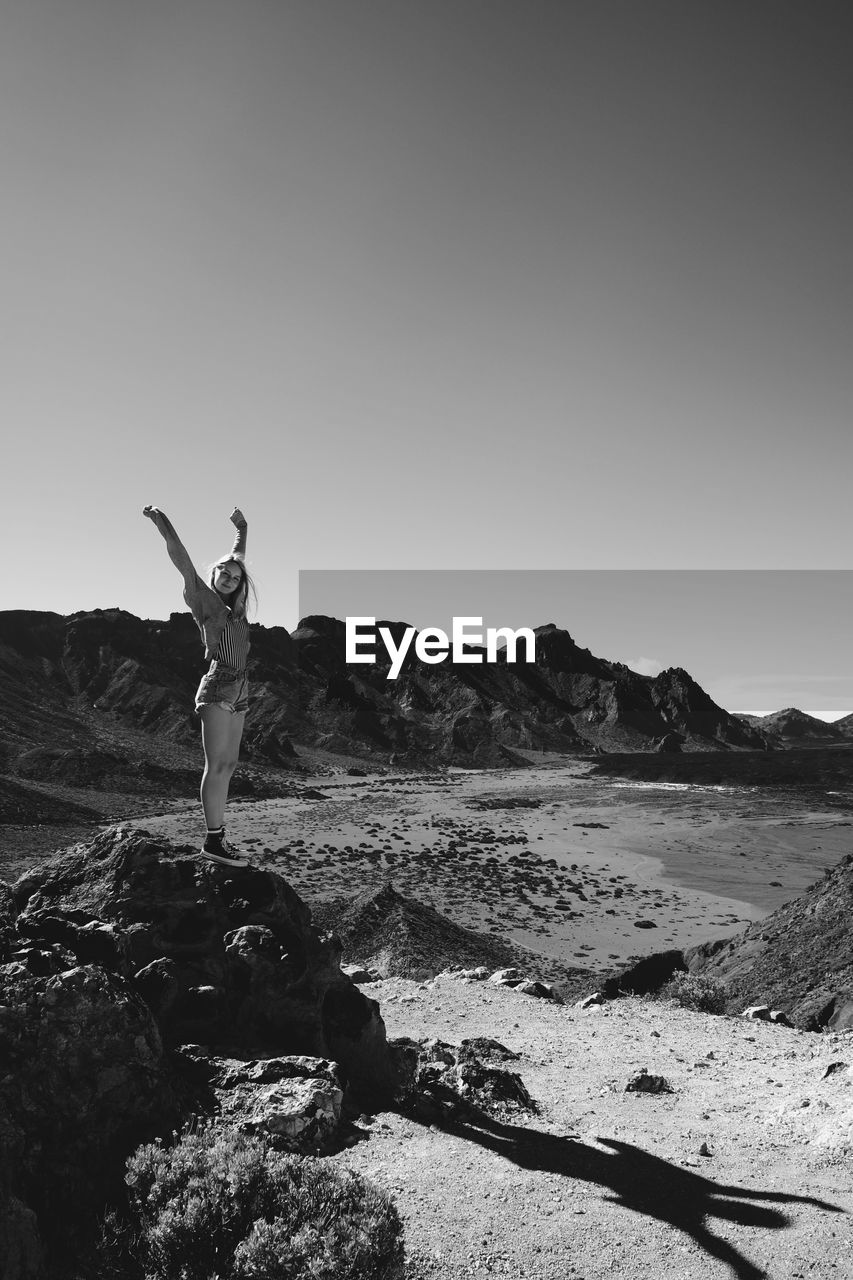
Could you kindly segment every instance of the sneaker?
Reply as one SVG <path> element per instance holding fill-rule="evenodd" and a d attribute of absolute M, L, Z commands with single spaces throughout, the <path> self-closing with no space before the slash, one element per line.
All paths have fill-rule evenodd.
<path fill-rule="evenodd" d="M 201 854 L 211 860 L 226 866 L 239 867 L 244 867 L 249 864 L 236 854 L 225 841 L 223 831 L 208 832 L 201 850 Z"/>

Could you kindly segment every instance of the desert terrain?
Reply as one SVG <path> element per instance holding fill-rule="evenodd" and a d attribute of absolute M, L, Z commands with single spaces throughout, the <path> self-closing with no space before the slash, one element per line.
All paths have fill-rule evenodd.
<path fill-rule="evenodd" d="M 281 872 L 310 906 L 347 899 L 390 880 L 396 890 L 481 933 L 493 933 L 546 957 L 595 969 L 608 968 L 639 954 L 689 946 L 737 932 L 798 894 L 853 848 L 853 815 L 846 790 L 834 796 L 811 790 L 806 801 L 783 788 L 636 781 L 596 776 L 590 763 L 557 758 L 528 768 L 354 777 L 343 773 L 306 778 L 300 794 L 283 799 L 230 802 L 227 834 L 255 864 Z M 164 812 L 134 819 L 132 823 L 191 844 L 199 839 L 199 806 L 190 802 Z"/>
<path fill-rule="evenodd" d="M 398 976 L 393 965 L 361 988 L 379 1005 L 388 1036 L 456 1044 L 475 1037 L 497 1042 L 513 1055 L 502 1065 L 519 1075 L 533 1101 L 532 1108 L 420 1118 L 396 1109 L 352 1115 L 345 1145 L 332 1158 L 374 1180 L 393 1195 L 405 1224 L 407 1280 L 451 1280 L 490 1275 L 512 1280 L 601 1280 L 614 1275 L 647 1280 L 824 1280 L 847 1275 L 853 1229 L 853 1033 L 801 1029 L 695 1012 L 665 1001 L 631 997 L 581 1009 L 577 980 L 564 1005 L 463 975 L 439 955 L 434 972 L 420 980 Z M 659 757 L 638 757 L 631 777 L 598 772 L 596 762 L 532 753 L 525 769 L 369 772 L 362 764 L 321 759 L 275 798 L 235 796 L 228 808 L 228 834 L 256 866 L 282 874 L 326 927 L 358 896 L 386 885 L 484 937 L 514 943 L 534 974 L 560 982 L 566 971 L 589 970 L 584 992 L 633 958 L 735 934 L 797 896 L 852 851 L 853 797 L 846 779 L 813 779 L 809 785 L 762 786 L 749 778 L 708 782 L 695 760 L 660 767 Z M 100 827 L 138 828 L 197 849 L 200 827 L 199 802 L 146 796 L 133 804 L 100 794 L 103 821 L 32 828 L 9 828 L 8 866 L 16 872 Z M 642 1071 L 667 1082 L 661 1093 L 627 1091 L 627 1084 Z M 728 772 L 754 768 L 737 757 Z M 345 950 L 343 963 L 364 959 Z"/>
<path fill-rule="evenodd" d="M 848 1274 L 853 1231 L 853 1034 L 818 1035 L 747 1020 L 701 1014 L 669 1004 L 630 998 L 587 1009 L 557 1006 L 490 983 L 444 974 L 425 984 L 394 978 L 363 987 L 380 1002 L 390 1036 L 431 1037 L 456 1044 L 463 1037 L 491 1037 L 518 1056 L 503 1065 L 521 1077 L 538 1109 L 475 1122 L 420 1123 L 394 1112 L 361 1118 L 361 1139 L 338 1159 L 376 1180 L 394 1196 L 404 1220 L 409 1258 L 406 1280 L 447 1280 L 491 1276 L 514 1280 L 752 1280 L 839 1280 Z M 666 1080 L 673 1092 L 628 1092 L 625 1085 L 643 1069 Z"/>

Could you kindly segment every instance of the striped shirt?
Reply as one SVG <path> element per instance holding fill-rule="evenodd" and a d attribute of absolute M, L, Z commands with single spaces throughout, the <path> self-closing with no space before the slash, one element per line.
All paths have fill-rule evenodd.
<path fill-rule="evenodd" d="M 249 626 L 245 616 L 235 617 L 230 615 L 221 636 L 216 653 L 216 660 L 237 671 L 242 672 L 246 670 L 250 645 L 249 636 Z"/>

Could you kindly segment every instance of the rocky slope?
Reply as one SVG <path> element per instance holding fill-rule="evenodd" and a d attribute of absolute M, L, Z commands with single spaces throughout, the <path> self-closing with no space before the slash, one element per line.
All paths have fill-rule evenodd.
<path fill-rule="evenodd" d="M 829 1026 L 839 1030 L 853 1026 L 853 855 L 848 856 L 803 894 L 732 939 L 706 944 L 685 952 L 684 959 L 689 971 L 720 979 L 728 990 L 728 1011 L 739 1011 L 747 1004 L 765 1003 L 784 1012 L 795 1025 L 810 1028 Z"/>
<path fill-rule="evenodd" d="M 462 968 L 488 966 L 495 970 L 506 967 L 519 967 L 529 979 L 552 982 L 563 997 L 594 989 L 598 982 L 590 970 L 563 964 L 509 943 L 499 937 L 464 928 L 431 907 L 399 892 L 388 882 L 377 890 L 368 890 L 349 902 L 323 903 L 312 908 L 315 921 L 340 937 L 346 958 L 384 977 L 397 976 L 419 979 L 431 978 L 450 966 Z"/>
<path fill-rule="evenodd" d="M 791 1024 L 810 1031 L 853 1029 L 853 854 L 847 856 L 802 894 L 734 936 L 701 944 L 683 951 L 677 949 L 649 954 L 630 966 L 608 975 L 602 989 L 609 998 L 621 993 L 648 994 L 659 992 L 679 970 L 716 981 L 725 989 L 724 1010 L 733 1015 L 750 1006 L 765 1005 L 782 1013 Z"/>

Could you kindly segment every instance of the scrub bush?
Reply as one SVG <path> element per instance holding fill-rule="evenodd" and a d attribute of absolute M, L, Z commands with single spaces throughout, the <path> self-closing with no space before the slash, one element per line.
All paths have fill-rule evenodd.
<path fill-rule="evenodd" d="M 402 1274 L 403 1243 L 401 1222 L 394 1204 L 385 1194 L 354 1173 L 339 1169 L 331 1161 L 279 1153 L 263 1141 L 214 1124 L 184 1134 L 172 1148 L 159 1142 L 140 1147 L 126 1164 L 130 1220 L 122 1234 L 113 1222 L 106 1224 L 101 1240 L 102 1274 L 124 1274 L 137 1280 L 389 1280 Z"/>
<path fill-rule="evenodd" d="M 679 971 L 660 991 L 660 998 L 673 1000 L 683 1007 L 706 1013 L 721 1014 L 725 1011 L 727 996 L 726 988 L 719 980 L 706 976 Z"/>

